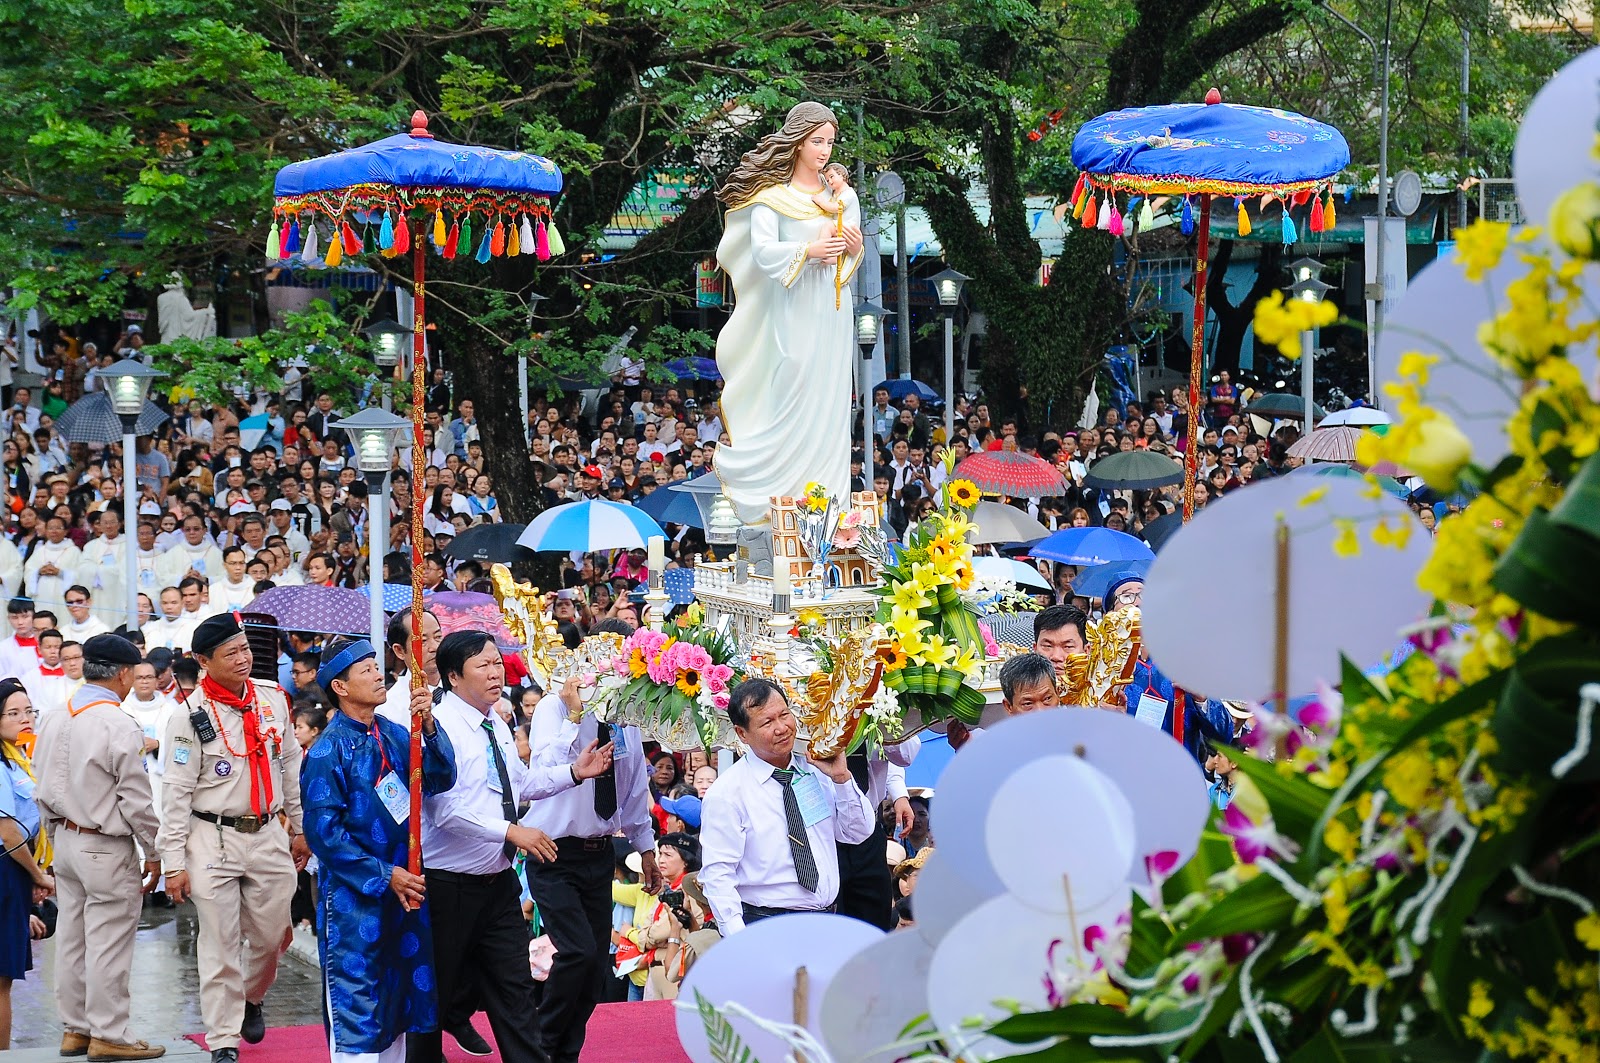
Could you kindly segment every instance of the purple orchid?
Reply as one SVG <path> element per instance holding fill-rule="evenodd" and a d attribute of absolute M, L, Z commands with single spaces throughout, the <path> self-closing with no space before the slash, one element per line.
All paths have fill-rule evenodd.
<path fill-rule="evenodd" d="M 1291 843 L 1274 829 L 1270 816 L 1258 823 L 1240 808 L 1238 802 L 1232 802 L 1223 813 L 1222 832 L 1232 838 L 1235 851 L 1241 862 L 1252 865 L 1262 858 L 1267 856 L 1292 857 Z"/>

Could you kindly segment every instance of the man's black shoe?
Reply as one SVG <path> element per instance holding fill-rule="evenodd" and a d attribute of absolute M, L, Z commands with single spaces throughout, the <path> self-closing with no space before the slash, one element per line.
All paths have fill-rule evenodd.
<path fill-rule="evenodd" d="M 244 1041 L 251 1044 L 258 1044 L 263 1040 L 266 1030 L 263 1005 L 246 1002 L 244 1018 L 241 1028 L 241 1036 Z"/>
<path fill-rule="evenodd" d="M 220 1048 L 212 1051 L 211 1056 L 212 1063 L 238 1063 L 239 1057 L 237 1048 Z"/>
<path fill-rule="evenodd" d="M 490 1056 L 493 1051 L 492 1047 L 480 1033 L 469 1023 L 464 1023 L 457 1026 L 449 1027 L 447 1031 L 465 1053 L 474 1056 Z"/>

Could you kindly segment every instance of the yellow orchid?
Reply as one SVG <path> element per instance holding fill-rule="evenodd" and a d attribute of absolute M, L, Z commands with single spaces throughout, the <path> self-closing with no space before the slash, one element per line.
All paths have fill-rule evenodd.
<path fill-rule="evenodd" d="M 1510 224 L 1480 220 L 1464 228 L 1456 231 L 1455 259 L 1463 264 L 1466 277 L 1474 283 L 1481 282 L 1488 271 L 1498 265 L 1507 247 L 1510 230 Z"/>

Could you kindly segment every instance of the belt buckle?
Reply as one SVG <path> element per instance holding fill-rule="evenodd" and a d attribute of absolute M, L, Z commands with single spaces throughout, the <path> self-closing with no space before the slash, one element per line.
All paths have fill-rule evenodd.
<path fill-rule="evenodd" d="M 251 815 L 235 817 L 233 823 L 234 829 L 240 833 L 251 834 L 261 831 L 265 821 L 264 817 Z"/>

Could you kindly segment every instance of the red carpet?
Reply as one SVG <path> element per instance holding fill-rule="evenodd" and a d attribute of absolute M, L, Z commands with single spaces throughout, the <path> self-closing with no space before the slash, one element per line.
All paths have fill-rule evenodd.
<path fill-rule="evenodd" d="M 676 1037 L 673 1001 L 601 1004 L 590 1023 L 581 1063 L 689 1063 Z M 241 1063 L 299 1063 L 328 1058 L 327 1043 L 322 1025 L 270 1028 L 261 1045 L 241 1045 Z M 447 1034 L 443 1040 L 448 1063 L 477 1063 L 482 1058 L 499 1061 L 498 1052 L 487 1058 L 466 1055 Z M 485 1015 L 476 1015 L 474 1024 L 492 1044 L 494 1040 Z M 186 1038 L 204 1047 L 204 1035 L 196 1034 Z"/>

